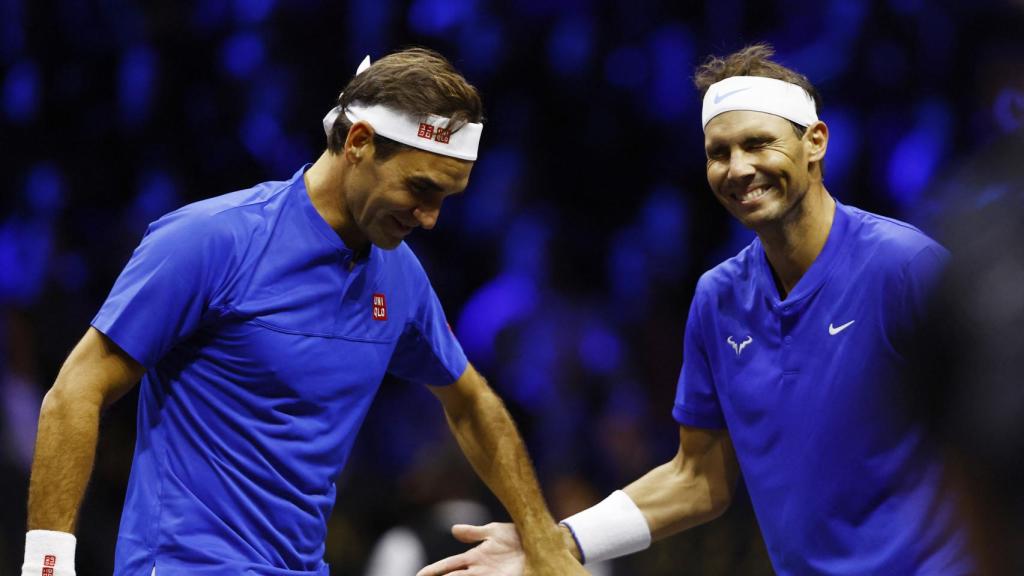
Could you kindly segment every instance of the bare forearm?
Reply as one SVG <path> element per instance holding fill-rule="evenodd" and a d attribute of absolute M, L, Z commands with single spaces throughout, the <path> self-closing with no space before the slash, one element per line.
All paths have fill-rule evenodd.
<path fill-rule="evenodd" d="M 678 470 L 676 461 L 672 461 L 655 468 L 642 477 L 623 489 L 643 512 L 651 532 L 652 539 L 656 540 L 710 521 L 720 515 L 728 505 L 729 499 L 727 494 L 715 494 L 711 484 L 705 476 L 685 474 Z"/>
<path fill-rule="evenodd" d="M 538 483 L 521 437 L 501 400 L 490 391 L 478 397 L 472 409 L 464 410 L 461 417 L 449 417 L 449 424 L 463 451 L 478 474 L 506 508 L 523 535 L 524 549 L 529 553 L 563 547 L 554 520 L 546 508 Z"/>
<path fill-rule="evenodd" d="M 84 401 L 74 402 L 55 389 L 48 393 L 42 405 L 29 490 L 28 515 L 28 528 L 74 532 L 78 513 L 93 466 L 98 432 L 100 410 L 99 405 Z"/>

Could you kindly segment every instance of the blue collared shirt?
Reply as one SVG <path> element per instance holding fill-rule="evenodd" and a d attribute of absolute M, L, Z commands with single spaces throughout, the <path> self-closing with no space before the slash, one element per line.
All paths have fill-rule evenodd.
<path fill-rule="evenodd" d="M 155 564 L 161 576 L 218 574 L 304 575 L 329 573 L 323 558 L 327 520 L 335 500 L 335 480 L 346 461 L 357 433 L 385 373 L 426 385 L 450 385 L 468 365 L 421 265 L 405 243 L 390 252 L 374 248 L 359 262 L 313 207 L 303 181 L 304 167 L 286 182 L 270 182 L 186 206 L 153 222 L 92 324 L 147 369 L 140 391 L 137 442 L 117 546 L 115 575 L 149 574 Z"/>
<path fill-rule="evenodd" d="M 940 493 L 941 467 L 938 455 L 902 401 L 905 338 L 911 337 L 925 309 L 927 291 L 947 259 L 947 251 L 912 226 L 837 203 L 833 225 L 823 250 L 786 298 L 780 298 L 764 249 L 757 238 L 742 252 L 701 276 L 687 321 L 682 368 L 673 415 L 679 423 L 695 427 L 728 428 L 773 565 L 779 574 L 970 574 L 971 564 L 950 504 Z"/>

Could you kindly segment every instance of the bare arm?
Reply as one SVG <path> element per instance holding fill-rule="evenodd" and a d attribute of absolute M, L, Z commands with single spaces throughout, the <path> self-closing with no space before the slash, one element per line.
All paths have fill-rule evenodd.
<path fill-rule="evenodd" d="M 721 515 L 730 505 L 738 474 L 738 465 L 730 438 L 725 430 L 712 430 L 680 426 L 680 447 L 672 460 L 655 468 L 623 489 L 642 512 L 651 532 L 652 540 L 657 540 L 707 522 Z M 562 525 L 563 543 L 576 559 L 580 559 L 580 552 L 570 530 Z"/>
<path fill-rule="evenodd" d="M 642 511 L 655 540 L 671 535 L 711 520 L 722 514 L 730 505 L 738 474 L 738 464 L 730 438 L 725 430 L 711 430 L 679 426 L 680 446 L 675 458 L 656 468 L 623 489 Z"/>
<path fill-rule="evenodd" d="M 431 387 L 432 391 L 442 402 L 450 427 L 463 452 L 478 474 L 507 509 L 523 538 L 523 544 L 527 565 L 537 567 L 537 574 L 585 574 L 582 568 L 573 562 L 562 544 L 556 524 L 545 504 L 523 442 L 510 416 L 503 403 L 474 368 L 469 364 L 464 373 L 454 384 L 444 387 Z"/>
<path fill-rule="evenodd" d="M 680 426 L 680 449 L 671 461 L 655 468 L 624 489 L 643 514 L 653 539 L 659 539 L 711 520 L 726 510 L 730 503 L 738 475 L 738 464 L 728 433 L 724 430 L 709 430 Z M 450 573 L 461 574 L 458 570 L 473 569 L 471 573 L 486 576 L 518 575 L 522 549 L 515 527 L 508 524 L 491 523 L 485 526 L 456 525 L 452 530 L 455 537 L 465 543 L 482 543 L 466 552 L 437 561 L 419 572 L 417 576 L 439 576 Z M 579 561 L 580 552 L 570 531 L 563 525 L 561 530 L 564 547 Z"/>
<path fill-rule="evenodd" d="M 101 333 L 90 327 L 64 363 L 54 384 L 44 398 L 41 410 L 29 491 L 28 514 L 28 528 L 74 533 L 78 513 L 92 469 L 98 434 L 100 411 L 130 390 L 144 373 L 144 368 Z"/>

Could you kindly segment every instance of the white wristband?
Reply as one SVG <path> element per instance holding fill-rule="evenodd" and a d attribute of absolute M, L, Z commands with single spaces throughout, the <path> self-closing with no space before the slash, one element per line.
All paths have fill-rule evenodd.
<path fill-rule="evenodd" d="M 650 529 L 641 511 L 625 492 L 618 490 L 599 503 L 560 522 L 569 528 L 580 550 L 583 563 L 592 563 L 619 557 L 646 549 L 651 543 Z"/>
<path fill-rule="evenodd" d="M 26 541 L 24 561 L 22 568 L 22 576 L 75 576 L 74 560 L 75 556 L 76 540 L 75 536 L 70 533 L 45 530 L 31 530 L 26 535 Z"/>

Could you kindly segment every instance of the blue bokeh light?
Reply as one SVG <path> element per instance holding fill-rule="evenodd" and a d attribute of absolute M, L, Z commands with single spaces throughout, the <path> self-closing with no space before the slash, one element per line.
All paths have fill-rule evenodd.
<path fill-rule="evenodd" d="M 221 64 L 224 70 L 230 75 L 237 78 L 247 78 L 252 74 L 262 65 L 265 54 L 265 48 L 263 40 L 254 32 L 240 32 L 228 38 L 222 46 L 221 57 Z"/>
<path fill-rule="evenodd" d="M 407 20 L 409 28 L 417 33 L 429 36 L 442 36 L 465 22 L 472 17 L 476 4 L 475 0 L 414 0 L 409 8 Z"/>
<path fill-rule="evenodd" d="M 177 189 L 171 176 L 166 171 L 149 169 L 141 174 L 138 192 L 131 205 L 132 220 L 141 223 L 151 222 L 179 206 L 181 202 Z"/>
<path fill-rule="evenodd" d="M 24 16 L 22 0 L 2 0 L 0 4 L 0 61 L 6 62 L 15 55 L 23 51 L 25 37 L 23 20 Z"/>
<path fill-rule="evenodd" d="M 893 150 L 888 167 L 888 182 L 891 195 L 904 209 L 912 207 L 920 200 L 921 196 L 945 153 L 950 136 L 949 132 L 952 122 L 948 106 L 940 100 L 934 99 L 927 102 L 918 109 L 915 126 L 900 139 Z"/>
<path fill-rule="evenodd" d="M 39 72 L 34 62 L 23 60 L 11 66 L 4 81 L 3 92 L 3 99 L 4 111 L 11 121 L 19 124 L 29 122 L 35 117 L 38 107 L 40 87 Z"/>
<path fill-rule="evenodd" d="M 256 23 L 261 22 L 267 19 L 273 11 L 275 4 L 275 0 L 234 0 L 234 10 L 237 20 L 243 23 Z"/>
<path fill-rule="evenodd" d="M 24 191 L 26 202 L 32 216 L 50 219 L 56 216 L 57 212 L 63 208 L 65 201 L 65 187 L 64 178 L 58 166 L 51 162 L 42 162 L 30 167 L 26 180 Z"/>
<path fill-rule="evenodd" d="M 847 107 L 835 105 L 828 108 L 827 112 L 822 118 L 829 128 L 829 137 L 825 165 L 826 178 L 831 181 L 838 182 L 847 182 L 852 175 L 851 171 L 860 152 L 861 137 L 859 120 L 853 116 L 854 112 Z"/>
<path fill-rule="evenodd" d="M 501 67 L 506 42 L 504 28 L 500 20 L 482 15 L 477 15 L 470 25 L 462 26 L 458 34 L 459 52 L 459 66 L 464 73 L 473 77 L 488 77 Z"/>
<path fill-rule="evenodd" d="M 594 25 L 591 19 L 577 15 L 561 19 L 554 27 L 548 41 L 548 59 L 553 70 L 559 74 L 570 75 L 578 74 L 584 71 L 590 62 L 594 44 Z"/>
<path fill-rule="evenodd" d="M 254 157 L 265 162 L 270 161 L 277 148 L 276 143 L 283 137 L 281 129 L 277 121 L 272 115 L 259 111 L 247 115 L 241 126 L 240 135 L 245 147 Z"/>
<path fill-rule="evenodd" d="M 623 344 L 617 333 L 604 324 L 594 324 L 586 327 L 581 336 L 578 347 L 579 358 L 582 365 L 594 373 L 604 375 L 612 373 L 620 367 L 623 353 Z"/>
<path fill-rule="evenodd" d="M 458 318 L 456 325 L 456 333 L 467 355 L 483 365 L 491 365 L 495 359 L 495 340 L 501 331 L 511 324 L 522 320 L 534 311 L 538 305 L 539 295 L 535 283 L 525 276 L 512 274 L 502 274 L 483 286 L 467 300 Z"/>
<path fill-rule="evenodd" d="M 647 252 L 650 256 L 650 264 L 653 271 L 663 278 L 677 278 L 685 268 L 686 264 L 688 225 L 689 212 L 682 192 L 670 186 L 658 186 L 647 195 L 639 214 L 639 229 Z"/>
<path fill-rule="evenodd" d="M 469 193 L 464 198 L 459 200 L 463 205 L 457 207 L 458 212 L 472 216 L 459 218 L 459 224 L 463 231 L 472 236 L 496 236 L 500 234 L 512 207 L 518 199 L 518 184 L 523 168 L 523 155 L 520 149 L 508 146 L 488 150 L 486 154 L 482 154 L 474 167 Z"/>
<path fill-rule="evenodd" d="M 651 103 L 645 109 L 656 118 L 665 121 L 672 121 L 681 119 L 686 109 L 696 103 L 696 99 L 692 98 L 693 91 L 690 80 L 695 59 L 694 41 L 691 33 L 682 25 L 674 24 L 665 26 L 654 33 L 651 39 L 650 48 L 652 53 L 653 75 L 649 98 Z"/>
<path fill-rule="evenodd" d="M 158 77 L 157 66 L 157 55 L 147 46 L 137 46 L 124 51 L 119 68 L 118 83 L 118 100 L 122 119 L 128 126 L 134 126 L 145 120 L 149 113 L 156 82 Z"/>
<path fill-rule="evenodd" d="M 349 7 L 351 18 L 345 19 L 349 49 L 349 53 L 352 57 L 351 71 L 343 69 L 341 79 L 348 80 L 347 74 L 354 75 L 359 63 L 366 54 L 371 55 L 371 59 L 376 59 L 384 55 L 391 46 L 392 27 L 390 23 L 393 11 L 393 3 L 387 0 L 366 2 L 356 2 L 350 3 Z"/>

